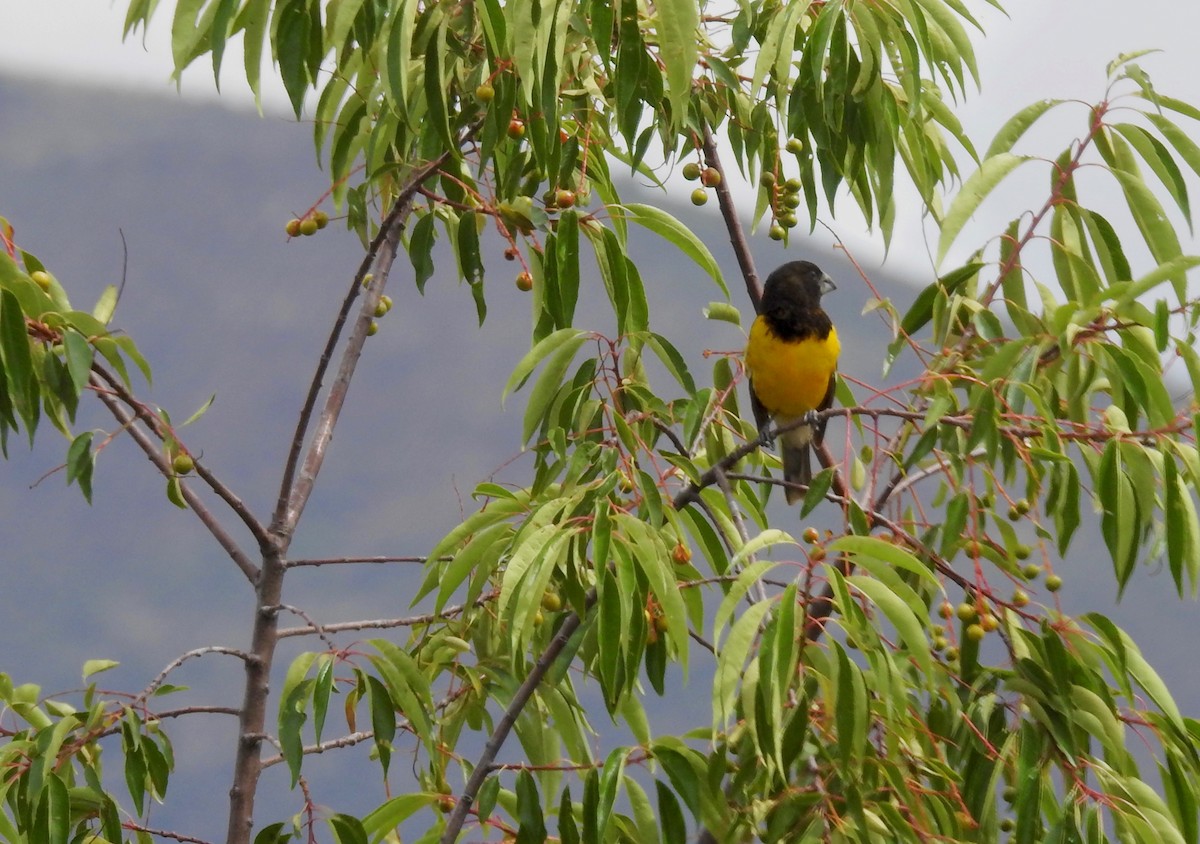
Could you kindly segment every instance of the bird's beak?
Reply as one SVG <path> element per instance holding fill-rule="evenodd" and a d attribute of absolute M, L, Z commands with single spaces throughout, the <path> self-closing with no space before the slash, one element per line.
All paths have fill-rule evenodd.
<path fill-rule="evenodd" d="M 826 274 L 822 274 L 820 281 L 820 291 L 822 295 L 829 293 L 836 290 L 836 286 L 832 279 Z"/>

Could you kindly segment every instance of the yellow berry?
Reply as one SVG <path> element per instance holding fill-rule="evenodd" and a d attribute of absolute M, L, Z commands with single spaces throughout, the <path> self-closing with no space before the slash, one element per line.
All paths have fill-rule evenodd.
<path fill-rule="evenodd" d="M 193 458 L 185 452 L 181 452 L 175 456 L 172 462 L 172 468 L 175 474 L 180 475 L 188 475 L 194 468 L 195 464 Z"/>
<path fill-rule="evenodd" d="M 706 204 L 708 200 L 708 193 L 702 188 L 696 188 L 691 194 L 691 201 L 693 205 L 702 206 Z"/>
<path fill-rule="evenodd" d="M 372 320 L 367 330 L 367 337 L 373 336 L 377 333 L 379 328 L 378 323 L 374 320 Z"/>
<path fill-rule="evenodd" d="M 286 234 L 290 237 L 296 237 L 300 235 L 301 223 L 300 219 L 293 218 L 287 222 L 285 228 Z"/>
<path fill-rule="evenodd" d="M 984 627 L 978 624 L 971 624 L 966 629 L 966 634 L 967 638 L 975 642 L 979 642 L 985 637 L 986 633 Z"/>
<path fill-rule="evenodd" d="M 37 270 L 29 274 L 31 278 L 42 290 L 49 290 L 51 286 L 51 278 L 49 274 L 42 270 Z"/>
<path fill-rule="evenodd" d="M 1059 591 L 1063 582 L 1061 577 L 1055 574 L 1049 574 L 1045 580 L 1045 586 L 1047 590 L 1053 593 Z"/>
<path fill-rule="evenodd" d="M 559 594 L 552 590 L 547 590 L 543 595 L 541 601 L 541 607 L 546 610 L 552 612 L 556 612 L 562 608 L 562 600 Z"/>
<path fill-rule="evenodd" d="M 495 90 L 493 86 L 487 83 L 483 83 L 476 88 L 475 95 L 477 100 L 483 103 L 491 102 L 495 96 Z"/>
<path fill-rule="evenodd" d="M 531 290 L 533 286 L 533 278 L 529 272 L 521 272 L 516 278 L 515 283 L 517 288 L 522 291 L 527 292 Z"/>
<path fill-rule="evenodd" d="M 328 225 L 329 219 L 328 214 L 323 211 L 316 211 L 312 216 L 312 218 L 315 222 L 318 229 L 323 229 Z"/>
<path fill-rule="evenodd" d="M 309 236 L 315 234 L 319 227 L 317 221 L 310 217 L 300 222 L 299 229 L 300 235 Z"/>
<path fill-rule="evenodd" d="M 685 179 L 692 181 L 700 178 L 702 172 L 699 164 L 695 162 L 689 162 L 682 167 L 682 174 Z"/>

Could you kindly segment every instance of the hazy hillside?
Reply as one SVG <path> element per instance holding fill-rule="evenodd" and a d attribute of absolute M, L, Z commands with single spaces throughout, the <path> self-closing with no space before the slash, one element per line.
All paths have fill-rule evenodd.
<path fill-rule="evenodd" d="M 309 125 L 92 90 L 70 90 L 0 77 L 0 210 L 15 226 L 19 243 L 45 260 L 85 309 L 122 274 L 122 231 L 129 248 L 126 288 L 115 323 L 135 338 L 155 369 L 155 383 L 139 394 L 183 420 L 215 391 L 215 405 L 185 438 L 260 513 L 270 508 L 292 425 L 325 334 L 361 254 L 357 239 L 332 227 L 318 236 L 287 243 L 282 225 L 322 194 L 326 181 L 315 167 Z M 241 577 L 190 515 L 167 504 L 161 481 L 121 437 L 97 465 L 95 506 L 89 507 L 54 474 L 37 483 L 62 457 L 49 429 L 35 451 L 12 439 L 9 462 L 0 464 L 0 612 L 5 636 L 2 669 L 18 682 L 39 682 L 47 691 L 77 687 L 81 662 L 97 656 L 123 660 L 105 681 L 112 688 L 139 689 L 176 654 L 204 644 L 241 645 L 252 607 Z M 527 346 L 528 297 L 512 286 L 513 266 L 502 261 L 498 245 L 487 281 L 490 317 L 480 330 L 469 294 L 444 275 L 432 279 L 423 298 L 399 272 L 388 289 L 397 306 L 371 341 L 293 556 L 424 552 L 471 505 L 470 488 L 519 452 L 520 394 L 498 413 L 501 385 Z M 645 272 L 655 329 L 681 341 L 700 381 L 708 376 L 703 349 L 739 349 L 743 338 L 732 325 L 705 321 L 700 309 L 720 292 L 668 245 L 642 240 L 633 246 L 639 257 L 654 257 Z M 183 768 L 172 790 L 188 795 L 157 821 L 206 837 L 222 834 L 232 722 L 213 717 L 197 730 L 172 729 Z M 1148 571 L 1137 576 L 1115 618 L 1136 636 L 1193 714 L 1200 687 L 1180 644 L 1197 608 L 1171 600 L 1166 572 Z M 286 599 L 324 621 L 403 614 L 413 573 L 389 570 L 310 570 L 291 579 Z M 794 243 L 788 257 L 813 257 L 840 282 L 829 304 L 844 339 L 844 371 L 875 381 L 887 338 L 876 316 L 859 316 L 869 292 L 843 256 L 810 255 Z M 1113 597 L 1108 556 L 1096 540 L 1064 564 L 1064 606 L 1109 610 Z M 201 660 L 175 680 L 202 689 L 240 681 L 241 665 Z M 736 278 L 713 203 L 703 211 L 708 242 Z M 764 271 L 784 258 L 783 250 L 759 236 L 755 249 Z M 908 301 L 911 290 L 879 273 L 872 280 L 889 296 Z M 364 795 L 350 783 L 346 799 L 368 805 L 382 798 L 374 784 Z M 591 309 L 579 322 L 611 331 L 603 309 Z M 733 283 L 733 303 L 748 312 L 744 293 Z M 94 413 L 89 423 L 109 431 L 112 420 Z M 677 212 L 696 224 L 700 213 L 685 204 Z M 794 517 L 780 508 L 781 526 L 795 530 Z M 584 299 L 602 296 L 594 277 Z"/>

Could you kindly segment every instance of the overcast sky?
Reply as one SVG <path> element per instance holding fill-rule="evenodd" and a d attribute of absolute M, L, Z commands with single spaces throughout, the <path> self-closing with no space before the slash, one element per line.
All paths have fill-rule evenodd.
<path fill-rule="evenodd" d="M 1103 95 L 1106 63 L 1119 53 L 1150 48 L 1162 49 L 1162 54 L 1140 59 L 1162 92 L 1200 102 L 1200 62 L 1193 42 L 1200 27 L 1200 3 L 1171 0 L 1145 0 L 1134 7 L 1121 0 L 1011 0 L 1005 3 L 1007 17 L 980 0 L 966 0 L 989 34 L 977 46 L 983 91 L 965 104 L 959 115 L 981 151 L 1004 120 L 1023 105 L 1042 97 L 1073 98 L 1094 101 Z M 122 43 L 121 32 L 127 3 L 122 0 L 0 0 L 0 72 L 127 88 L 210 101 L 217 97 L 208 63 L 202 61 L 186 75 L 179 95 L 169 80 L 171 69 L 169 25 L 170 2 L 164 2 L 151 31 Z M 903 194 L 892 258 L 907 267 L 930 266 L 919 220 L 904 207 L 917 208 L 914 194 Z M 849 213 L 850 203 L 840 206 L 835 230 L 865 262 L 882 254 L 878 240 L 865 234 Z M 982 208 L 974 227 L 963 234 L 960 254 L 1020 211 L 997 202 Z M 229 55 L 220 103 L 246 109 L 253 105 L 240 70 L 240 56 Z M 1057 147 L 1037 150 L 1046 153 L 1063 148 L 1083 127 L 1083 109 L 1074 109 L 1053 126 L 1061 132 L 1046 139 Z M 269 113 L 289 114 L 282 88 L 272 74 L 264 72 L 264 107 Z M 1028 185 L 1044 185 L 1044 176 L 1030 174 Z M 818 229 L 816 236 L 831 241 L 832 236 Z"/>

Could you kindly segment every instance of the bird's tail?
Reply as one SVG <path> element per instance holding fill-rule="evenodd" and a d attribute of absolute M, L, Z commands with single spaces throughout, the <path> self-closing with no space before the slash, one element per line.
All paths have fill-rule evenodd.
<path fill-rule="evenodd" d="M 806 440 L 803 444 L 783 442 L 781 452 L 784 480 L 792 484 L 802 484 L 806 486 L 810 483 L 812 478 L 810 441 Z M 804 496 L 805 492 L 790 486 L 785 488 L 785 497 L 788 504 L 793 504 Z"/>

